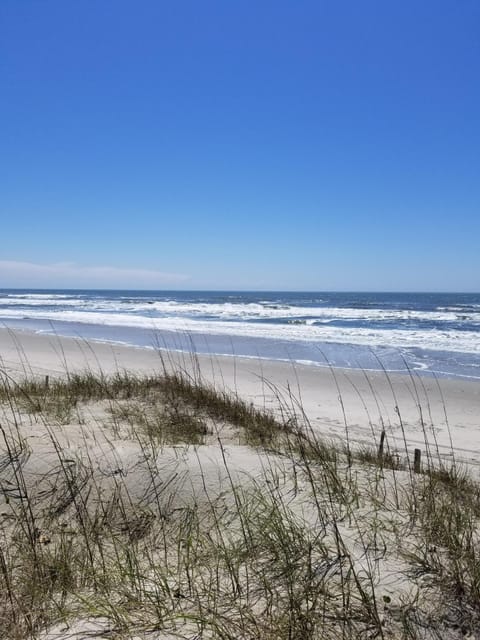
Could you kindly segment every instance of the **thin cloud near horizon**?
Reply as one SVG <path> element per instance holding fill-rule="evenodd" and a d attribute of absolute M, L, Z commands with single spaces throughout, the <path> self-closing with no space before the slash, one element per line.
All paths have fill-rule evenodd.
<path fill-rule="evenodd" d="M 182 283 L 190 279 L 190 275 L 138 268 L 125 268 L 106 265 L 102 266 L 88 266 L 71 263 L 59 263 L 43 264 L 21 261 L 0 261 L 0 280 L 1 286 L 15 288 L 71 288 L 75 286 L 86 288 L 105 287 L 135 288 L 156 287 L 172 284 Z"/>

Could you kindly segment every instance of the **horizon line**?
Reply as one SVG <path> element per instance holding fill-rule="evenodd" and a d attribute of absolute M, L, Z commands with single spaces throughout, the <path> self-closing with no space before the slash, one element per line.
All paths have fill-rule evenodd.
<path fill-rule="evenodd" d="M 88 287 L 13 287 L 0 287 L 0 291 L 70 291 L 74 292 L 83 291 L 113 292 L 132 291 L 145 292 L 190 293 L 303 293 L 357 293 L 398 294 L 457 294 L 480 295 L 480 291 L 473 291 L 458 290 L 454 291 L 438 290 L 406 290 L 401 289 L 395 290 L 359 289 L 239 289 L 235 288 L 229 289 L 222 288 L 218 289 L 199 288 L 185 289 L 168 289 L 135 288 L 127 287 L 128 288 Z"/>

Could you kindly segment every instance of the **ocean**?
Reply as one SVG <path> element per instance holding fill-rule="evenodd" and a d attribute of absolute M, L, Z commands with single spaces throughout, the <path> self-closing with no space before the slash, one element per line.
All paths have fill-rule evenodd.
<path fill-rule="evenodd" d="M 152 348 L 163 348 L 211 354 L 285 360 L 312 365 L 394 371 L 410 370 L 424 374 L 480 379 L 480 294 L 438 293 L 254 292 L 48 290 L 22 290 L 2 289 L 0 293 L 0 323 L 5 327 Z"/>

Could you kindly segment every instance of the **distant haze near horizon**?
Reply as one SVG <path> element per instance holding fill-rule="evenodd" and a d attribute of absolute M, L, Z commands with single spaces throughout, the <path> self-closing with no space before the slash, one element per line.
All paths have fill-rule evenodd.
<path fill-rule="evenodd" d="M 231 3 L 218 1 L 165 3 L 152 0 L 89 0 L 79 3 L 3 0 L 0 6 L 0 71 L 4 98 L 0 103 L 0 213 L 1 219 L 0 288 L 269 291 L 480 292 L 480 3 L 472 0 L 387 3 L 376 0 L 338 3 L 322 1 Z"/>
<path fill-rule="evenodd" d="M 268 294 L 294 293 L 303 294 L 330 294 L 334 293 L 349 294 L 383 294 L 400 295 L 407 294 L 416 296 L 444 294 L 463 295 L 480 295 L 480 291 L 416 290 L 337 289 L 259 289 L 229 289 L 171 288 L 137 288 L 129 287 L 125 288 L 115 287 L 23 287 L 0 287 L 0 291 L 7 292 L 48 292 L 88 292 L 92 293 L 99 292 L 111 292 L 122 293 L 126 292 L 145 293 L 160 293 L 164 294 L 187 293 L 197 294 L 206 293 L 259 294 L 263 293 Z"/>

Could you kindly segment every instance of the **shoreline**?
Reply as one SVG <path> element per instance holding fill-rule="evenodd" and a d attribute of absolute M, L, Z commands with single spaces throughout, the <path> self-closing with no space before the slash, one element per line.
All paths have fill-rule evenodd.
<path fill-rule="evenodd" d="M 402 360 L 405 366 L 400 368 L 391 368 L 383 362 L 380 356 L 374 354 L 374 361 L 380 366 L 376 367 L 363 366 L 358 363 L 347 366 L 329 361 L 326 354 L 322 360 L 314 360 L 306 358 L 284 357 L 271 357 L 267 355 L 241 353 L 233 350 L 220 352 L 198 349 L 200 345 L 194 342 L 194 338 L 201 338 L 205 340 L 209 337 L 223 337 L 223 334 L 214 334 L 190 333 L 185 330 L 167 330 L 162 333 L 174 336 L 172 342 L 173 346 L 159 340 L 156 333 L 152 333 L 152 340 L 147 343 L 130 341 L 88 334 L 88 329 L 96 325 L 85 325 L 86 332 L 84 336 L 80 331 L 71 333 L 59 331 L 50 324 L 50 330 L 0 323 L 0 331 L 5 331 L 14 334 L 36 335 L 54 339 L 63 339 L 95 344 L 132 349 L 137 349 L 157 352 L 184 354 L 193 354 L 201 358 L 214 358 L 273 362 L 284 363 L 290 366 L 305 366 L 311 368 L 343 371 L 348 372 L 364 372 L 385 375 L 440 379 L 461 380 L 476 382 L 480 383 L 480 375 L 433 370 L 426 366 L 418 368 L 406 366 L 406 361 Z M 359 345 L 347 345 L 339 343 L 340 347 Z M 326 342 L 327 347 L 334 343 Z M 182 347 L 178 344 L 183 341 Z M 178 342 L 175 337 L 179 338 Z"/>
<path fill-rule="evenodd" d="M 0 328 L 0 370 L 13 379 L 27 376 L 64 375 L 68 372 L 90 371 L 107 374 L 128 370 L 139 375 L 181 370 L 219 389 L 236 394 L 261 409 L 285 415 L 299 414 L 318 435 L 338 442 L 347 440 L 358 446 L 374 446 L 384 427 L 390 450 L 401 454 L 423 444 L 430 447 L 445 460 L 455 459 L 457 463 L 472 465 L 480 470 L 480 382 L 469 379 L 450 378 L 317 366 L 251 357 L 206 355 L 124 345 Z"/>

